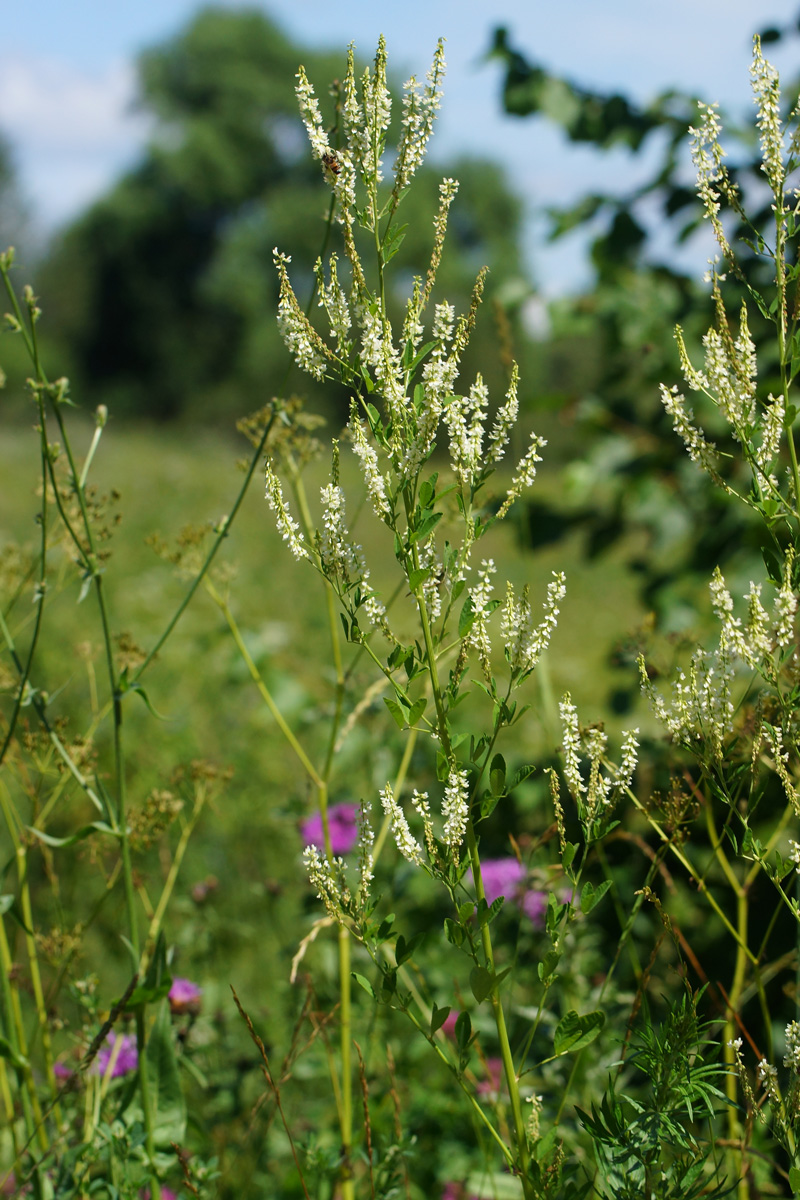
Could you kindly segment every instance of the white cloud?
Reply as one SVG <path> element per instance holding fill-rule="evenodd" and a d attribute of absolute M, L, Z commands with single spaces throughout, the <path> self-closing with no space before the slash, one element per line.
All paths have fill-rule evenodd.
<path fill-rule="evenodd" d="M 56 57 L 26 57 L 7 62 L 0 77 L 0 128 L 11 140 L 23 193 L 35 199 L 38 220 L 49 228 L 67 219 L 102 193 L 122 170 L 134 160 L 149 131 L 149 119 L 135 109 L 135 72 L 129 60 L 117 60 L 101 70 L 89 71 Z"/>

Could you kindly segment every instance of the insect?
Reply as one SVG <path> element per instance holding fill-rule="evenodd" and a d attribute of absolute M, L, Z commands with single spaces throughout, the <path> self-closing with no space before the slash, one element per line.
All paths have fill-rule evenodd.
<path fill-rule="evenodd" d="M 335 153 L 327 152 L 322 155 L 322 160 L 323 166 L 335 176 L 339 175 L 341 170 L 341 166 Z"/>

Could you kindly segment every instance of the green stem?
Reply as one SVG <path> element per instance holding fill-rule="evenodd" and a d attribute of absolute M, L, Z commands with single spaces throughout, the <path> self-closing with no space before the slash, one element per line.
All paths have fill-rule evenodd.
<path fill-rule="evenodd" d="M 529 1175 L 530 1156 L 521 1105 L 518 1081 L 511 1051 L 503 1007 L 496 987 L 490 997 L 512 1109 L 517 1155 L 525 1200 L 535 1200 Z M 437 670 L 436 657 L 424 595 L 420 587 L 415 594 L 425 643 L 428 670 L 437 716 L 441 746 L 449 762 L 453 763 L 453 754 Z M 467 842 L 478 901 L 485 899 L 478 848 L 471 816 L 467 819 Z M 494 973 L 494 954 L 489 925 L 486 921 L 481 928 L 481 941 L 488 971 Z M 415 570 L 419 565 L 416 544 L 412 547 Z"/>

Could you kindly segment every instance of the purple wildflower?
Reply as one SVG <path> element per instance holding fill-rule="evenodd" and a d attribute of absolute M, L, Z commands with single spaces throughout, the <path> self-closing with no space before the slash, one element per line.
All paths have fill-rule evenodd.
<path fill-rule="evenodd" d="M 341 803 L 328 808 L 328 822 L 332 853 L 337 856 L 347 854 L 356 844 L 358 837 L 357 815 L 359 810 L 357 805 Z M 321 814 L 317 813 L 300 824 L 304 845 L 314 845 L 324 854 L 325 846 Z"/>
<path fill-rule="evenodd" d="M 503 896 L 509 901 L 513 901 L 537 928 L 542 926 L 547 904 L 546 893 L 525 886 L 527 870 L 514 856 L 496 859 L 486 859 L 481 862 L 481 875 L 487 904 L 491 905 L 498 897 Z"/>
<path fill-rule="evenodd" d="M 120 1035 L 120 1047 L 116 1055 L 116 1059 L 111 1070 L 111 1078 L 119 1077 L 137 1069 L 138 1065 L 138 1051 L 135 1037 L 126 1035 Z M 95 1061 L 97 1073 L 104 1076 L 107 1070 L 117 1042 L 117 1036 L 112 1030 L 105 1039 L 105 1043 L 99 1052 Z"/>
<path fill-rule="evenodd" d="M 191 1014 L 195 1015 L 200 1012 L 202 990 L 198 985 L 186 978 L 174 977 L 168 996 L 171 1013 L 175 1015 Z"/>

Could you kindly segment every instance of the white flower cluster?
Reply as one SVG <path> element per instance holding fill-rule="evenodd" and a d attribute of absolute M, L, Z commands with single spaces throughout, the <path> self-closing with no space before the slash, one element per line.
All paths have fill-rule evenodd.
<path fill-rule="evenodd" d="M 717 758 L 722 759 L 725 739 L 732 732 L 734 709 L 731 693 L 736 667 L 740 664 L 759 671 L 769 679 L 774 673 L 774 654 L 792 642 L 798 601 L 791 584 L 793 553 L 791 549 L 787 554 L 783 581 L 775 599 L 771 619 L 761 601 L 761 586 L 752 582 L 745 598 L 748 602 L 748 618 L 746 626 L 734 613 L 734 604 L 719 568 L 715 569 L 710 585 L 712 605 L 721 626 L 720 637 L 713 653 L 697 647 L 692 657 L 688 677 L 681 669 L 672 683 L 672 700 L 670 705 L 654 690 L 641 658 L 640 667 L 643 687 L 649 697 L 655 713 L 674 739 L 690 747 L 704 740 L 709 741 Z"/>
<path fill-rule="evenodd" d="M 300 368 L 318 380 L 323 380 L 325 372 L 325 355 L 326 347 L 300 308 L 288 276 L 287 266 L 291 261 L 290 256 L 280 253 L 276 248 L 273 252 L 273 258 L 279 273 L 280 287 L 278 314 L 278 326 L 284 342 Z"/>
<path fill-rule="evenodd" d="M 276 475 L 271 464 L 268 460 L 265 467 L 266 480 L 266 497 L 269 503 L 271 510 L 275 512 L 278 528 L 294 557 L 298 559 L 308 558 L 308 551 L 304 543 L 304 538 L 297 522 L 291 517 L 285 502 L 280 481 Z"/>
<path fill-rule="evenodd" d="M 358 844 L 359 881 L 358 898 L 362 904 L 369 896 L 369 886 L 374 876 L 374 860 L 373 856 L 374 834 L 370 821 L 371 805 L 369 801 L 363 800 L 360 805 L 358 817 Z"/>
<path fill-rule="evenodd" d="M 443 44 L 441 39 L 437 45 L 432 65 L 427 75 L 426 85 L 422 88 L 413 75 L 404 86 L 402 129 L 397 156 L 394 166 L 396 193 L 405 188 L 425 157 L 428 142 L 431 136 L 436 115 L 441 103 L 441 81 L 446 69 Z"/>
<path fill-rule="evenodd" d="M 690 127 L 689 132 L 691 136 L 690 147 L 692 160 L 697 173 L 696 188 L 704 209 L 704 217 L 710 220 L 718 243 L 725 254 L 730 255 L 731 249 L 724 232 L 720 218 L 720 188 L 727 190 L 731 187 L 722 161 L 724 154 L 719 139 L 721 127 L 716 104 L 709 105 L 699 102 L 700 122 L 698 128 Z"/>
<path fill-rule="evenodd" d="M 361 547 L 350 541 L 345 519 L 345 498 L 343 490 L 338 484 L 328 484 L 321 487 L 321 497 L 323 505 L 322 531 L 319 541 L 319 548 L 321 563 L 327 575 L 340 579 L 345 587 L 364 575 L 365 566 Z"/>
<path fill-rule="evenodd" d="M 514 362 L 509 386 L 504 403 L 498 411 L 491 431 L 486 458 L 486 466 L 491 466 L 501 461 L 504 455 L 505 447 L 508 443 L 511 431 L 516 423 L 519 410 L 518 393 L 519 375 L 518 366 Z"/>
<path fill-rule="evenodd" d="M 443 841 L 455 851 L 462 843 L 465 835 L 469 816 L 468 772 L 452 768 L 446 785 L 442 811 L 445 821 L 443 835 Z"/>
<path fill-rule="evenodd" d="M 487 623 L 490 614 L 488 610 L 493 589 L 492 578 L 497 571 L 493 559 L 484 560 L 478 572 L 478 583 L 468 591 L 473 615 L 473 623 L 464 640 L 465 647 L 476 650 L 485 674 L 491 678 L 491 645 L 489 637 Z"/>
<path fill-rule="evenodd" d="M 391 510 L 387 496 L 387 488 L 390 482 L 380 472 L 377 452 L 368 440 L 364 424 L 360 421 L 356 407 L 353 403 L 348 427 L 350 431 L 354 450 L 360 461 L 368 495 L 375 513 L 381 519 L 391 515 Z"/>
<path fill-rule="evenodd" d="M 717 451 L 714 443 L 707 441 L 701 428 L 694 423 L 693 413 L 684 396 L 675 385 L 669 388 L 661 383 L 660 388 L 661 398 L 665 409 L 672 419 L 675 431 L 682 440 L 692 461 L 705 470 L 714 478 L 718 478 L 717 471 Z"/>
<path fill-rule="evenodd" d="M 663 697 L 655 691 L 647 674 L 643 658 L 639 660 L 642 685 L 649 698 L 655 714 L 675 740 L 692 747 L 705 741 L 709 742 L 718 760 L 722 759 L 725 740 L 732 728 L 734 708 L 731 698 L 731 685 L 734 673 L 730 645 L 723 635 L 713 655 L 699 647 L 693 653 L 688 676 L 680 669 L 672 683 L 672 700 L 669 707 Z"/>
<path fill-rule="evenodd" d="M 793 1020 L 785 1027 L 786 1054 L 783 1061 L 783 1065 L 790 1068 L 796 1073 L 800 1074 L 800 1022 Z"/>
<path fill-rule="evenodd" d="M 380 793 L 383 810 L 391 820 L 392 832 L 399 851 L 411 863 L 418 865 L 422 863 L 422 848 L 411 833 L 406 817 L 395 798 L 391 787 L 388 783 Z"/>
<path fill-rule="evenodd" d="M 772 1065 L 763 1057 L 757 1065 L 757 1077 L 766 1092 L 769 1099 L 773 1104 L 780 1104 L 780 1094 L 777 1081 L 778 1072 L 776 1067 Z"/>
<path fill-rule="evenodd" d="M 338 279 L 338 261 L 336 255 L 332 254 L 329 261 L 329 283 L 325 283 L 322 259 L 318 260 L 315 269 L 317 277 L 318 305 L 324 309 L 332 332 L 336 340 L 337 351 L 341 357 L 346 357 L 349 349 L 349 334 L 352 322 L 348 299 Z"/>
<path fill-rule="evenodd" d="M 296 75 L 297 81 L 295 90 L 298 102 L 301 117 L 305 126 L 314 157 L 321 160 L 323 156 L 331 154 L 331 148 L 324 127 L 318 101 L 304 69 L 301 65 Z"/>
<path fill-rule="evenodd" d="M 533 433 L 530 443 L 529 449 L 520 461 L 505 500 L 498 513 L 498 519 L 502 519 L 506 514 L 516 499 L 520 497 L 524 489 L 532 485 L 536 475 L 536 465 L 543 460 L 538 452 L 547 444 L 547 440 Z"/>
<path fill-rule="evenodd" d="M 479 374 L 467 397 L 454 397 L 446 409 L 444 418 L 450 441 L 450 455 L 452 470 L 462 487 L 470 484 L 480 468 L 482 457 L 485 413 L 488 406 L 488 389 Z"/>
<path fill-rule="evenodd" d="M 754 99 L 757 109 L 757 124 L 761 134 L 762 168 L 776 197 L 782 193 L 784 180 L 784 144 L 780 108 L 780 89 L 778 72 L 773 65 L 763 58 L 760 40 L 757 36 L 754 40 L 754 56 L 750 70 Z"/>
<path fill-rule="evenodd" d="M 775 771 L 781 781 L 786 795 L 795 812 L 796 816 L 800 816 L 800 797 L 789 773 L 789 752 L 784 743 L 784 735 L 782 730 L 765 722 L 762 727 L 762 737 L 772 751 L 773 763 Z M 762 744 L 759 739 L 758 750 Z"/>
<path fill-rule="evenodd" d="M 321 854 L 315 845 L 311 844 L 304 849 L 303 858 L 310 882 L 316 891 L 318 898 L 322 900 L 329 915 L 338 920 L 342 910 L 344 899 L 339 880 L 345 869 L 344 861 L 341 857 L 335 858 L 330 862 Z"/>
<path fill-rule="evenodd" d="M 544 606 L 544 620 L 532 630 L 532 616 L 528 585 L 524 587 L 521 597 L 517 600 L 512 584 L 507 582 L 507 591 L 502 613 L 501 630 L 507 659 L 513 670 L 524 674 L 534 669 L 549 643 L 557 625 L 560 603 L 566 595 L 566 580 L 563 572 L 553 572 L 553 578 L 548 585 Z"/>
<path fill-rule="evenodd" d="M 623 732 L 621 765 L 617 767 L 607 763 L 606 754 L 608 738 L 601 726 L 592 726 L 581 733 L 577 710 L 568 692 L 558 706 L 562 724 L 562 743 L 564 763 L 564 777 L 579 811 L 587 821 L 592 821 L 600 814 L 609 812 L 616 797 L 630 785 L 638 760 L 638 728 Z M 588 781 L 584 779 L 581 767 L 581 747 L 583 743 L 588 757 Z"/>

